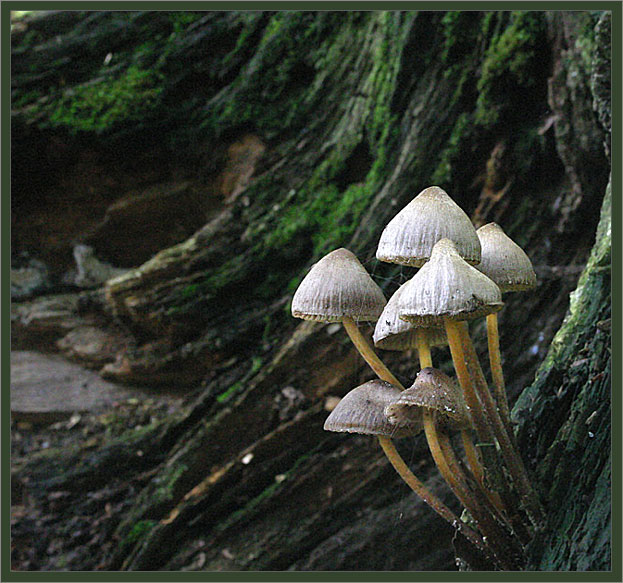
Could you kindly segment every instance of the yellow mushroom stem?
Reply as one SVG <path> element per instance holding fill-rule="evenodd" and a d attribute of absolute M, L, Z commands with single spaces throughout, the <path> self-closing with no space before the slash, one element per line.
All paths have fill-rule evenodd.
<path fill-rule="evenodd" d="M 470 468 L 474 475 L 478 485 L 491 501 L 498 512 L 502 512 L 502 505 L 498 495 L 497 498 L 491 491 L 484 487 L 484 470 L 478 458 L 471 436 L 470 430 L 462 430 L 462 436 L 466 454 Z M 427 341 L 425 332 L 423 328 L 416 328 L 416 346 L 420 363 L 420 368 L 422 369 L 433 366 L 429 343 Z"/>
<path fill-rule="evenodd" d="M 516 446 L 514 439 L 514 434 L 512 428 L 503 372 L 501 361 L 501 355 L 499 341 L 498 319 L 497 312 L 486 316 L 488 347 L 489 359 L 494 388 L 495 397 L 499 413 L 502 420 L 505 425 L 514 446 Z"/>
<path fill-rule="evenodd" d="M 490 555 L 487 547 L 481 536 L 464 523 L 438 498 L 428 490 L 420 480 L 413 474 L 397 451 L 391 439 L 380 435 L 378 439 L 383 451 L 394 468 L 406 484 L 426 503 L 441 517 L 449 523 L 478 549 L 487 555 Z"/>
<path fill-rule="evenodd" d="M 514 569 L 521 563 L 520 550 L 509 535 L 495 519 L 496 511 L 492 508 L 486 508 L 475 498 L 469 488 L 467 479 L 455 457 L 447 434 L 438 431 L 434 419 L 434 415 L 431 411 L 423 410 L 422 414 L 425 433 L 429 448 L 437 466 L 442 476 L 465 508 L 469 511 L 477 526 L 492 550 L 498 562 L 500 562 L 505 570 Z"/>
<path fill-rule="evenodd" d="M 396 449 L 390 438 L 383 436 L 376 436 L 386 456 L 394 468 L 406 484 L 426 503 L 439 515 L 447 521 L 481 551 L 488 555 L 487 546 L 479 535 L 462 522 L 445 506 L 441 500 L 425 488 L 422 482 L 414 475 Z M 344 318 L 342 322 L 347 333 L 360 354 L 380 379 L 384 380 L 404 390 L 404 387 L 395 377 L 374 351 L 351 318 Z"/>
<path fill-rule="evenodd" d="M 501 453 L 512 478 L 513 483 L 519 494 L 522 504 L 535 527 L 540 528 L 544 525 L 545 516 L 537 495 L 533 488 L 521 458 L 513 446 L 510 438 L 500 417 L 488 387 L 465 322 L 452 323 L 457 328 L 465 360 L 477 393 L 482 402 L 496 438 L 499 444 Z"/>
<path fill-rule="evenodd" d="M 457 377 L 465 398 L 466 404 L 470 412 L 475 431 L 479 441 L 483 445 L 480 447 L 492 446 L 487 448 L 487 452 L 481 449 L 483 459 L 485 462 L 484 466 L 495 484 L 502 492 L 503 505 L 509 517 L 515 517 L 520 515 L 516 508 L 516 502 L 510 495 L 506 495 L 508 488 L 495 445 L 495 438 L 488 419 L 476 394 L 465 360 L 460 331 L 460 326 L 458 322 L 446 318 L 444 322 L 452 358 Z M 489 490 L 484 482 L 485 490 Z M 516 523 L 514 529 L 517 530 Z"/>
<path fill-rule="evenodd" d="M 432 358 L 430 348 L 426 338 L 426 334 L 423 328 L 416 328 L 416 346 L 418 354 L 420 365 L 420 369 L 428 368 L 433 366 L 432 362 Z"/>
<path fill-rule="evenodd" d="M 459 323 L 449 319 L 444 319 L 445 326 L 453 363 L 459 383 L 463 391 L 466 404 L 470 412 L 473 424 L 479 441 L 483 443 L 487 443 L 494 444 L 494 436 L 481 404 L 475 392 L 465 360 L 459 329 Z"/>
<path fill-rule="evenodd" d="M 448 484 L 455 493 L 461 502 L 467 507 L 466 503 L 464 500 L 465 496 L 456 492 L 456 488 L 459 487 L 457 483 L 453 483 L 453 477 L 452 473 L 449 469 L 447 462 L 438 446 L 438 440 L 435 425 L 431 419 L 427 429 L 425 428 L 426 436 L 429 447 L 440 472 Z M 423 328 L 416 328 L 416 346 L 421 369 L 427 368 L 433 366 L 430 348 Z M 482 476 L 482 468 L 478 467 L 478 468 Z M 473 461 L 477 461 L 476 457 L 475 460 L 470 460 L 470 466 Z"/>
<path fill-rule="evenodd" d="M 461 431 L 461 436 L 466 457 L 469 467 L 473 474 L 480 489 L 487 497 L 499 513 L 504 514 L 506 510 L 498 493 L 489 489 L 485 483 L 484 476 L 484 470 L 481 462 L 478 457 L 478 453 L 472 439 L 472 434 L 470 430 L 465 429 Z"/>
<path fill-rule="evenodd" d="M 442 476 L 462 504 L 474 515 L 474 510 L 476 503 L 464 482 L 461 475 L 451 470 L 449 462 L 444 451 L 441 446 L 437 429 L 432 411 L 423 409 L 422 415 L 425 434 L 431 454 Z"/>
<path fill-rule="evenodd" d="M 381 379 L 386 381 L 404 390 L 404 386 L 400 382 L 391 372 L 374 351 L 366 339 L 360 331 L 357 325 L 351 317 L 344 317 L 342 323 L 348 335 L 358 351 L 367 363 L 377 375 Z"/>

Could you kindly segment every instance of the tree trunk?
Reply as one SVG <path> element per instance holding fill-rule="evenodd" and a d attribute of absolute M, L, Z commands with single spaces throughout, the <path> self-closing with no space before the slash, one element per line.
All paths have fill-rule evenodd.
<path fill-rule="evenodd" d="M 341 245 L 354 251 L 388 296 L 415 271 L 377 262 L 375 248 L 385 224 L 422 189 L 435 183 L 447 190 L 478 226 L 494 220 L 529 253 L 540 281 L 535 292 L 510 295 L 500 316 L 503 362 L 521 454 L 534 476 L 547 511 L 547 526 L 530 547 L 528 570 L 610 570 L 610 12 L 375 12 L 55 12 L 30 15 L 12 24 L 12 251 L 16 270 L 25 252 L 47 264 L 50 291 L 74 290 L 72 248 L 78 243 L 94 248 L 98 260 L 126 270 L 80 295 L 78 311 L 95 317 L 100 327 L 123 330 L 124 346 L 100 371 L 104 377 L 125 383 L 189 391 L 183 413 L 90 447 L 77 445 L 30 456 L 14 470 L 14 485 L 25 501 L 26 514 L 13 522 L 14 566 L 36 570 L 456 570 L 451 529 L 406 489 L 371 438 L 324 433 L 325 403 L 373 376 L 336 327 L 295 320 L 288 314 L 291 295 L 314 261 Z M 412 468 L 454 511 L 460 511 L 419 439 L 395 442 Z M 414 354 L 381 353 L 402 383 L 411 383 L 416 371 Z M 484 324 L 472 327 L 484 363 Z M 95 522 L 97 531 L 82 539 L 72 534 Z M 450 365 L 449 353 L 434 355 L 441 369 Z"/>

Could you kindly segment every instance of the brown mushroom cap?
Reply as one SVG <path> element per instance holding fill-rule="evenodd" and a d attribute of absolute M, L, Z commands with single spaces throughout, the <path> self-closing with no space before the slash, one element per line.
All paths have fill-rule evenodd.
<path fill-rule="evenodd" d="M 480 244 L 475 229 L 466 213 L 456 204 L 444 190 L 435 185 L 424 190 L 417 196 L 392 219 L 385 228 L 381 236 L 376 255 L 377 259 L 387 262 L 420 267 L 430 258 L 434 244 L 444 237 L 455 241 L 459 253 L 468 263 L 475 264 L 480 261 Z"/>
<path fill-rule="evenodd" d="M 349 317 L 356 321 L 376 321 L 387 302 L 383 293 L 353 253 L 346 249 L 340 248 L 330 253 L 315 264 L 296 290 L 292 302 L 292 315 L 298 318 L 326 322 L 340 321 L 345 317 Z"/>
<path fill-rule="evenodd" d="M 444 318 L 455 320 L 467 320 L 499 311 L 503 305 L 499 287 L 487 277 L 460 257 L 453 242 L 447 239 L 443 239 L 435 244 L 431 258 L 412 279 L 406 283 L 398 301 L 398 310 L 400 318 L 425 327 L 444 325 Z"/>
<path fill-rule="evenodd" d="M 501 227 L 495 223 L 490 223 L 478 228 L 477 233 L 481 243 L 482 251 L 481 263 L 475 267 L 496 283 L 503 293 L 513 291 L 522 291 L 533 289 L 536 285 L 536 276 L 530 260 L 526 254 L 511 238 L 506 235 Z"/>
<path fill-rule="evenodd" d="M 421 424 L 413 425 L 409 423 L 399 424 L 393 424 L 389 422 L 384 413 L 385 407 L 397 397 L 401 392 L 399 388 L 385 381 L 379 380 L 373 380 L 357 387 L 345 395 L 325 421 L 324 429 L 328 431 L 343 432 L 377 435 L 392 437 L 405 437 L 421 431 Z"/>
<path fill-rule="evenodd" d="M 445 329 L 440 327 L 418 328 L 414 324 L 401 319 L 397 310 L 399 298 L 404 286 L 403 285 L 391 296 L 377 322 L 373 336 L 375 346 L 382 349 L 401 351 L 408 350 L 416 347 L 416 330 L 421 330 L 424 334 L 429 347 L 439 347 L 448 345 Z"/>
<path fill-rule="evenodd" d="M 413 385 L 399 394 L 395 400 L 386 407 L 385 413 L 390 422 L 402 425 L 420 417 L 423 410 L 431 411 L 434 415 L 435 423 L 441 428 L 448 430 L 460 430 L 470 428 L 471 422 L 463 398 L 461 390 L 452 379 L 439 370 L 430 367 L 423 369 L 419 372 Z"/>

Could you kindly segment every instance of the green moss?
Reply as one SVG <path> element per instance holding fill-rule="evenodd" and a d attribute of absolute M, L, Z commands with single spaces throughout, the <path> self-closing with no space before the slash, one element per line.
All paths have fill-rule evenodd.
<path fill-rule="evenodd" d="M 362 115 L 349 120 L 350 126 L 336 129 L 339 135 L 334 138 L 335 145 L 300 188 L 290 197 L 284 210 L 280 209 L 267 217 L 248 233 L 260 256 L 274 249 L 283 249 L 301 240 L 305 233 L 312 233 L 313 256 L 317 257 L 347 242 L 352 237 L 362 215 L 386 176 L 387 156 L 396 137 L 390 130 L 393 126 L 394 118 L 390 106 L 400 63 L 400 52 L 408 28 L 398 13 L 380 12 L 371 20 L 370 26 L 381 31 L 373 37 L 375 44 L 371 50 L 372 62 L 367 79 L 361 82 L 367 92 L 360 108 L 353 106 L 354 112 L 361 111 Z M 364 134 L 373 164 L 363 180 L 343 187 L 339 187 L 339 176 L 345 171 L 347 158 L 364 139 Z M 342 42 L 356 42 L 351 38 L 333 42 L 331 50 L 341 46 Z M 357 34 L 346 26 L 343 30 L 342 35 Z"/>
<path fill-rule="evenodd" d="M 282 11 L 271 15 L 244 73 L 237 78 L 217 99 L 210 98 L 201 127 L 218 136 L 223 127 L 236 127 L 248 124 L 255 126 L 264 136 L 271 137 L 287 128 L 291 131 L 304 126 L 309 119 L 314 99 L 310 86 L 314 86 L 317 69 L 308 50 L 302 50 L 302 42 L 307 47 L 317 45 L 324 46 L 332 41 L 321 42 L 317 25 L 311 27 L 307 13 Z M 235 48 L 223 58 L 225 63 L 231 62 L 236 55 L 247 49 L 246 44 L 252 34 L 243 34 L 238 38 Z M 321 16 L 320 21 L 335 18 L 329 14 Z"/>
<path fill-rule="evenodd" d="M 245 277 L 245 256 L 237 255 L 216 268 L 205 273 L 204 278 L 179 290 L 175 290 L 174 295 L 168 300 L 171 305 L 167 308 L 166 317 L 184 317 L 200 308 L 210 301 L 216 298 L 226 289 L 237 286 Z"/>
<path fill-rule="evenodd" d="M 583 68 L 586 75 L 591 73 L 593 66 L 593 57 L 597 43 L 596 34 L 596 26 L 602 13 L 599 11 L 587 11 L 582 13 L 584 22 L 575 41 L 575 48 L 579 51 Z"/>
<path fill-rule="evenodd" d="M 122 541 L 121 545 L 124 547 L 129 547 L 135 545 L 140 539 L 145 538 L 148 534 L 158 523 L 154 520 L 139 520 L 132 528 Z"/>
<path fill-rule="evenodd" d="M 217 402 L 221 403 L 221 404 L 226 402 L 234 395 L 241 391 L 244 385 L 240 380 L 230 387 L 224 392 L 220 394 L 216 397 Z"/>
<path fill-rule="evenodd" d="M 64 126 L 76 130 L 101 132 L 123 122 L 140 120 L 156 107 L 162 89 L 160 85 L 162 78 L 158 73 L 142 69 L 133 65 L 118 77 L 114 79 L 105 78 L 96 82 L 77 86 L 67 91 L 53 106 L 49 119 L 53 126 Z"/>
<path fill-rule="evenodd" d="M 511 13 L 509 24 L 502 32 L 494 37 L 488 47 L 482 66 L 482 72 L 477 84 L 479 94 L 476 106 L 476 122 L 488 128 L 497 122 L 509 95 L 515 94 L 519 91 L 529 89 L 535 81 L 534 69 L 542 64 L 538 62 L 538 52 L 542 48 L 545 31 L 544 16 L 539 12 L 529 12 L 517 11 Z"/>
<path fill-rule="evenodd" d="M 243 507 L 229 515 L 226 520 L 217 525 L 216 530 L 221 532 L 235 524 L 249 520 L 256 515 L 263 504 L 282 490 L 287 483 L 289 477 L 295 474 L 299 467 L 302 465 L 313 455 L 314 450 L 304 454 L 297 459 L 288 471 L 283 474 L 281 480 L 270 483 L 265 489 L 252 499 Z"/>
<path fill-rule="evenodd" d="M 447 145 L 441 153 L 439 162 L 432 176 L 432 182 L 442 186 L 452 183 L 453 167 L 456 162 L 459 158 L 462 146 L 469 137 L 473 122 L 473 117 L 469 114 L 465 112 L 459 115 L 448 140 Z"/>
<path fill-rule="evenodd" d="M 216 397 L 217 402 L 222 404 L 230 400 L 235 395 L 241 392 L 244 388 L 249 379 L 255 375 L 259 371 L 262 366 L 262 358 L 258 356 L 254 356 L 251 360 L 251 366 L 250 368 L 241 380 L 235 383 L 225 391 Z"/>
<path fill-rule="evenodd" d="M 173 26 L 174 32 L 178 33 L 181 32 L 190 25 L 206 16 L 204 12 L 180 11 L 169 12 L 168 17 Z"/>
<path fill-rule="evenodd" d="M 156 489 L 149 495 L 155 497 L 157 503 L 167 502 L 174 498 L 176 486 L 180 477 L 184 475 L 188 468 L 185 464 L 170 464 L 169 466 L 165 466 L 163 469 L 154 480 L 157 485 Z"/>
<path fill-rule="evenodd" d="M 461 68 L 466 57 L 469 57 L 477 46 L 479 39 L 479 27 L 474 24 L 481 16 L 479 12 L 459 11 L 450 11 L 445 13 L 441 21 L 441 29 L 444 40 L 441 54 L 441 58 L 448 74 L 457 67 Z"/>
<path fill-rule="evenodd" d="M 199 290 L 200 288 L 199 284 L 191 284 L 182 289 L 181 293 L 182 297 L 188 297 L 195 296 Z"/>

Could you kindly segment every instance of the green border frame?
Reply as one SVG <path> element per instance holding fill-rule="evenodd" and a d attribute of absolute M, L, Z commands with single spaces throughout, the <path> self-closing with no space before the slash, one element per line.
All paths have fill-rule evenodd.
<path fill-rule="evenodd" d="M 587 1 L 526 0 L 512 1 L 489 0 L 463 1 L 329 0 L 187 1 L 158 0 L 154 1 L 70 1 L 8 0 L 0 4 L 2 56 L 1 93 L 2 97 L 1 120 L 4 130 L 1 135 L 2 161 L 0 217 L 1 265 L 1 361 L 0 378 L 2 383 L 0 427 L 1 479 L 1 519 L 0 580 L 20 582 L 88 582 L 224 581 L 354 581 L 363 582 L 386 581 L 476 581 L 611 582 L 623 582 L 623 569 L 621 528 L 622 502 L 621 462 L 622 456 L 622 429 L 621 360 L 614 357 L 612 367 L 613 386 L 618 390 L 612 391 L 612 572 L 518 572 L 500 573 L 404 572 L 203 572 L 16 572 L 10 570 L 10 231 L 10 153 L 11 145 L 10 122 L 10 10 L 172 10 L 345 10 L 530 10 L 549 11 L 572 10 L 607 10 L 613 12 L 612 33 L 612 156 L 613 223 L 612 227 L 613 255 L 612 261 L 613 325 L 612 351 L 621 356 L 621 310 L 622 300 L 621 239 L 622 212 L 621 199 L 621 117 L 623 96 L 621 90 L 623 2 L 607 0 Z"/>
<path fill-rule="evenodd" d="M 39 10 L 51 9 L 80 10 L 88 6 L 87 10 L 139 10 L 143 9 L 179 11 L 186 10 L 290 10 L 294 11 L 307 10 L 321 11 L 336 10 L 422 10 L 437 11 L 460 10 L 528 10 L 549 11 L 572 10 L 613 10 L 613 16 L 620 15 L 622 1 L 606 0 L 439 0 L 257 0 L 177 0 L 77 0 L 73 1 L 63 0 L 7 0 L 2 2 L 2 14 L 18 9 Z"/>

